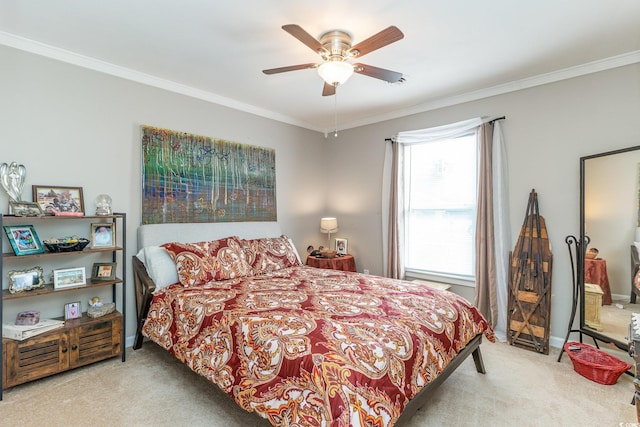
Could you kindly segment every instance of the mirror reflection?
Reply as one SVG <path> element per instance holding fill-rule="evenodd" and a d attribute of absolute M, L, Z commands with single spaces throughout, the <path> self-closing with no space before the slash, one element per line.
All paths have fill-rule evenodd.
<path fill-rule="evenodd" d="M 587 331 L 595 331 L 618 342 L 619 346 L 628 346 L 629 328 L 632 313 L 640 313 L 640 299 L 632 298 L 634 280 L 640 286 L 640 273 L 636 279 L 637 270 L 632 261 L 632 247 L 635 241 L 640 248 L 640 152 L 639 147 L 633 147 L 626 151 L 599 156 L 591 156 L 584 158 L 583 179 L 583 206 L 584 234 L 589 240 L 583 268 L 584 287 L 583 318 L 584 324 L 580 326 Z M 640 287 L 636 293 L 640 296 Z"/>

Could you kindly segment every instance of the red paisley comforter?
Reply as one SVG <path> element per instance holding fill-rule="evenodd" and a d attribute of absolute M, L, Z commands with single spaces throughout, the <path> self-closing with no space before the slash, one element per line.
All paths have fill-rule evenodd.
<path fill-rule="evenodd" d="M 284 269 L 264 275 L 214 282 L 188 289 L 176 283 L 160 291 L 154 296 L 143 331 L 144 335 L 172 353 L 193 370 L 216 384 L 247 411 L 255 411 L 275 425 L 317 425 L 332 426 L 393 425 L 410 399 L 439 374 L 458 352 L 475 336 L 482 333 L 493 342 L 493 331 L 479 312 L 463 299 L 452 293 L 439 291 L 414 283 L 361 274 L 319 269 L 303 266 Z"/>

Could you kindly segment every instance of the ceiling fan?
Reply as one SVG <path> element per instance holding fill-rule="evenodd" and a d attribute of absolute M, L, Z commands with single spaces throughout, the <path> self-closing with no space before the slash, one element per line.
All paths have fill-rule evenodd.
<path fill-rule="evenodd" d="M 291 24 L 282 26 L 282 28 L 321 56 L 324 62 L 320 63 L 310 63 L 263 70 L 267 75 L 298 70 L 317 68 L 318 72 L 325 82 L 322 95 L 327 96 L 335 95 L 336 87 L 344 83 L 354 72 L 360 74 L 394 83 L 401 81 L 403 77 L 401 73 L 360 63 L 351 64 L 348 60 L 361 57 L 373 51 L 402 39 L 404 35 L 397 27 L 391 26 L 357 44 L 352 46 L 351 36 L 346 32 L 339 30 L 334 30 L 326 32 L 317 40 L 298 25 Z"/>

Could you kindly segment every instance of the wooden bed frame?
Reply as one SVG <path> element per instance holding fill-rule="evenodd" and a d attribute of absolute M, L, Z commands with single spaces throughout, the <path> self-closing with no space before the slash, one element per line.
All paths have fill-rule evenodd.
<path fill-rule="evenodd" d="M 480 345 L 482 341 L 482 334 L 478 334 L 470 341 L 439 375 L 420 391 L 405 407 L 395 426 L 402 426 L 426 403 L 436 390 L 457 368 L 468 356 L 472 355 L 477 372 L 482 374 L 486 373 L 480 349 Z M 143 342 L 142 330 L 156 286 L 149 274 L 144 264 L 137 256 L 133 256 L 132 261 L 137 313 L 137 322 L 135 338 L 133 346 L 134 350 L 141 349 Z M 181 236 L 181 241 L 195 241 L 198 239 L 185 239 L 185 234 L 175 234 Z M 242 237 L 249 238 L 262 237 L 250 233 Z M 139 228 L 139 244 L 144 241 Z M 271 230 L 270 235 L 265 237 L 273 237 L 275 231 Z M 218 238 L 225 236 L 215 232 Z M 201 232 L 203 224 L 198 224 Z M 194 234 L 202 237 L 202 232 Z M 152 240 L 158 240 L 155 235 Z"/>

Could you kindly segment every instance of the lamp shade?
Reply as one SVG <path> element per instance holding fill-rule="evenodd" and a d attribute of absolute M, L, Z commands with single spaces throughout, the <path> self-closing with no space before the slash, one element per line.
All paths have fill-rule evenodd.
<path fill-rule="evenodd" d="M 338 231 L 338 226 L 337 219 L 334 217 L 324 217 L 326 218 L 321 218 L 320 227 L 321 234 L 322 233 L 334 233 Z"/>
<path fill-rule="evenodd" d="M 340 61 L 326 61 L 318 67 L 318 73 L 326 83 L 333 85 L 343 85 L 354 72 L 352 65 L 346 62 Z"/>

